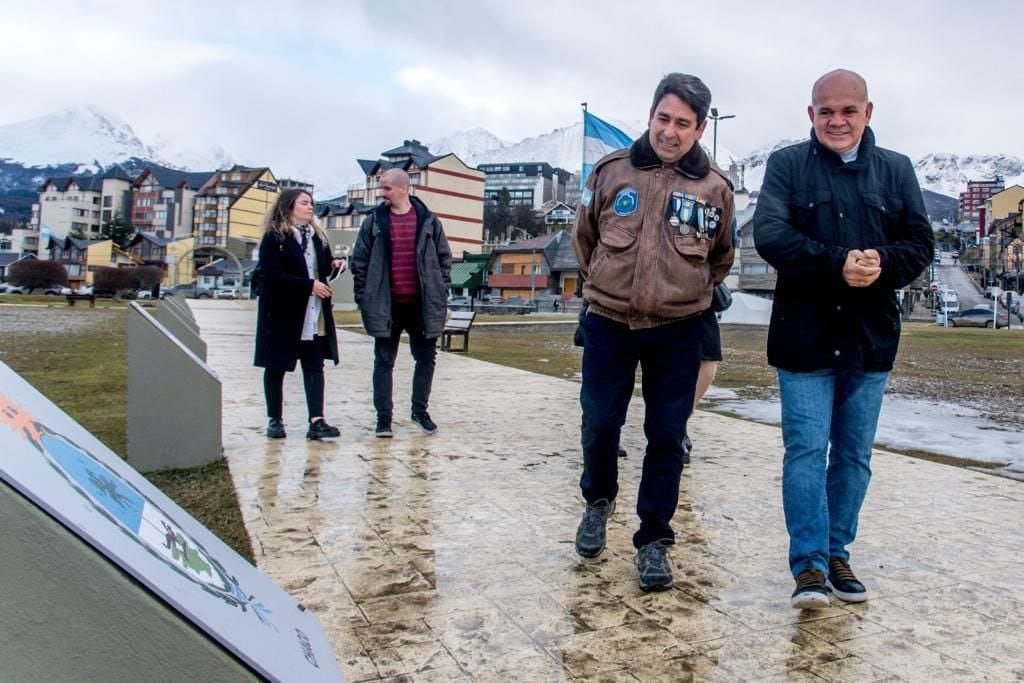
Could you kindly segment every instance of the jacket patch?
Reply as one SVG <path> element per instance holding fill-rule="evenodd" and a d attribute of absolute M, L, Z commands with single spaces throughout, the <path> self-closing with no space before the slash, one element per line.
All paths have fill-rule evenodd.
<path fill-rule="evenodd" d="M 636 212 L 638 205 L 638 192 L 633 188 L 625 188 L 616 195 L 613 206 L 615 214 L 621 217 L 628 216 Z"/>

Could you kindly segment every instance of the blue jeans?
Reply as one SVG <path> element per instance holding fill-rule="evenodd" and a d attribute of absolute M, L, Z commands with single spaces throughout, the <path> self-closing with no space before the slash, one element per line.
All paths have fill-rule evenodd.
<path fill-rule="evenodd" d="M 427 338 L 424 332 L 420 302 L 410 303 L 393 303 L 392 308 L 392 325 L 390 337 L 374 338 L 373 397 L 375 409 L 379 417 L 391 418 L 393 411 L 393 371 L 403 330 L 408 333 L 410 350 L 414 360 L 414 368 L 412 385 L 411 412 L 414 416 L 427 413 L 436 361 L 436 350 L 437 338 Z"/>
<path fill-rule="evenodd" d="M 670 523 L 677 507 L 684 452 L 682 442 L 692 408 L 701 356 L 703 324 L 699 316 L 655 328 L 631 330 L 626 325 L 590 312 L 584 320 L 585 340 L 582 369 L 581 405 L 582 409 L 581 440 L 585 465 L 580 481 L 583 497 L 588 503 L 615 499 L 618 492 L 618 449 L 620 434 L 634 388 L 637 365 L 642 368 L 642 391 L 645 403 L 644 429 L 647 440 L 637 504 L 640 527 L 632 539 L 636 548 L 661 539 L 671 544 L 675 538 Z"/>
<path fill-rule="evenodd" d="M 807 372 L 794 372 L 778 369 L 782 414 L 782 427 L 785 450 L 783 466 L 783 500 L 786 525 L 790 539 L 789 564 L 794 577 L 810 567 L 827 573 L 829 557 L 850 559 L 846 546 L 855 540 L 859 514 L 871 476 L 870 459 L 888 373 L 830 369 Z"/>

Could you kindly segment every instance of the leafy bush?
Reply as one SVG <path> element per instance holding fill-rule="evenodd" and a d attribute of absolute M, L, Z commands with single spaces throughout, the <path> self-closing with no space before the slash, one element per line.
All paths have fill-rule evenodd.
<path fill-rule="evenodd" d="M 63 264 L 54 261 L 30 259 L 26 259 L 12 263 L 8 270 L 8 279 L 11 284 L 20 285 L 32 289 L 45 288 L 53 286 L 66 286 L 68 281 L 68 273 Z"/>
<path fill-rule="evenodd" d="M 136 268 L 96 267 L 94 271 L 94 278 L 93 282 L 95 291 L 105 291 L 114 292 L 124 290 L 134 289 L 135 276 L 132 272 Z"/>
<path fill-rule="evenodd" d="M 94 273 L 94 286 L 96 290 L 114 292 L 126 290 L 151 289 L 160 282 L 163 276 L 162 270 L 157 266 L 135 266 L 126 268 L 110 267 L 96 267 Z"/>

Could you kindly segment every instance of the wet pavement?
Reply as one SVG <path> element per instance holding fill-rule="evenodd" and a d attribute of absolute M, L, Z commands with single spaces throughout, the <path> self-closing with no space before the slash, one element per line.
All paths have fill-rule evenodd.
<path fill-rule="evenodd" d="M 791 609 L 780 486 L 781 433 L 774 427 L 700 411 L 692 420 L 693 466 L 684 472 L 673 550 L 676 588 L 646 595 L 638 587 L 631 543 L 642 447 L 642 401 L 634 398 L 622 438 L 630 457 L 620 461 L 620 497 L 609 527 L 609 546 L 598 559 L 582 563 L 573 550 L 574 531 L 581 515 L 578 384 L 487 363 L 459 354 L 440 354 L 430 411 L 441 431 L 426 437 L 407 419 L 411 366 L 405 345 L 395 372 L 395 439 L 375 439 L 370 387 L 372 341 L 355 333 L 339 332 L 342 363 L 327 370 L 327 419 L 343 431 L 335 442 L 307 442 L 300 372 L 288 374 L 285 387 L 286 440 L 266 441 L 261 372 L 251 366 L 255 312 L 250 302 L 190 301 L 208 347 L 209 362 L 223 380 L 225 448 L 258 565 L 319 616 L 348 681 L 393 680 L 603 680 L 1024 680 L 1024 534 L 1024 483 L 876 450 L 872 481 L 851 563 L 874 596 L 869 602 L 851 606 L 833 598 L 829 609 L 800 613 Z"/>

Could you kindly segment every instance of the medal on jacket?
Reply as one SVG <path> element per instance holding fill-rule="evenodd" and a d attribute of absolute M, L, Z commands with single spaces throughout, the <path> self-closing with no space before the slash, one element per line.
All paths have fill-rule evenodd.
<path fill-rule="evenodd" d="M 688 235 L 690 232 L 690 227 L 693 223 L 695 216 L 695 208 L 697 204 L 697 200 L 694 196 L 679 192 L 672 192 L 668 209 L 668 221 L 673 228 L 678 228 L 681 235 Z"/>
<path fill-rule="evenodd" d="M 718 230 L 721 221 L 722 209 L 707 204 L 703 204 L 698 207 L 698 223 L 697 234 L 700 239 L 704 240 L 715 236 Z"/>

